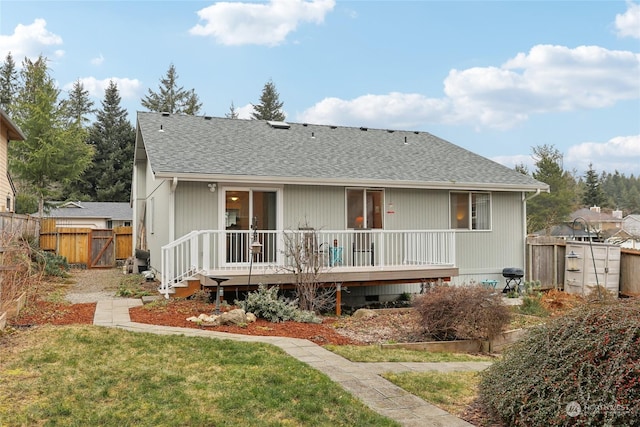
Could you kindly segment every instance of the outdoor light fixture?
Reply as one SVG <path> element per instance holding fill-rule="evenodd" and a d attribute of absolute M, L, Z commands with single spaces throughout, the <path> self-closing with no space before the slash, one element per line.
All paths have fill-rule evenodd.
<path fill-rule="evenodd" d="M 580 271 L 579 265 L 578 261 L 580 257 L 572 250 L 566 257 L 567 261 L 567 271 L 575 272 Z"/>

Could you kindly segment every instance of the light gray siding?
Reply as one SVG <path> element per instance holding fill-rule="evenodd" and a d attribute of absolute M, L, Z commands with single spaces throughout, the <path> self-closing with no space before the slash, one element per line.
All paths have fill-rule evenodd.
<path fill-rule="evenodd" d="M 385 229 L 390 230 L 416 230 L 425 229 L 429 230 L 444 229 L 448 228 L 448 191 L 428 190 L 392 189 L 385 190 L 385 207 L 388 211 L 389 203 L 393 204 L 393 214 L 385 214 Z"/>
<path fill-rule="evenodd" d="M 494 192 L 491 196 L 492 229 L 488 231 L 460 231 L 456 233 L 456 258 L 459 269 L 459 276 L 453 280 L 457 284 L 476 282 L 486 279 L 504 280 L 502 276 L 502 269 L 506 267 L 514 267 L 523 268 L 524 256 L 524 239 L 525 233 L 522 222 L 523 212 L 523 206 L 520 193 Z"/>
<path fill-rule="evenodd" d="M 285 229 L 293 230 L 302 227 L 310 227 L 327 230 L 343 230 L 345 226 L 345 192 L 344 187 L 310 186 L 302 186 L 286 185 L 283 192 L 283 223 Z"/>
<path fill-rule="evenodd" d="M 179 182 L 176 191 L 176 204 L 175 227 L 176 239 L 194 230 L 214 230 L 218 229 L 218 196 L 217 191 L 211 192 L 206 182 Z"/>
<path fill-rule="evenodd" d="M 161 272 L 161 247 L 165 244 L 170 241 L 169 230 L 169 205 L 170 182 L 166 180 L 157 180 L 147 173 L 147 181 L 146 188 L 147 194 L 145 202 L 146 204 L 146 218 L 145 223 L 147 231 L 147 245 L 151 255 L 150 267 Z"/>

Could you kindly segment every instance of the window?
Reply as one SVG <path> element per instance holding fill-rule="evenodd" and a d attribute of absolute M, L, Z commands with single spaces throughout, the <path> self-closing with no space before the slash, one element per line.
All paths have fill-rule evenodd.
<path fill-rule="evenodd" d="M 383 217 L 384 195 L 383 190 L 360 189 L 347 189 L 347 228 L 368 228 L 379 229 L 383 228 Z"/>
<path fill-rule="evenodd" d="M 453 229 L 488 230 L 491 228 L 491 206 L 489 193 L 465 192 L 451 192 L 450 197 L 451 227 Z"/>

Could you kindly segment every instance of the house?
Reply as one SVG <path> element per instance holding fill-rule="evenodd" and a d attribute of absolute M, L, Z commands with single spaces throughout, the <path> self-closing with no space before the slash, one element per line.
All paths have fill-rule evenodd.
<path fill-rule="evenodd" d="M 12 121 L 8 116 L 4 110 L 0 109 L 0 212 L 15 212 L 15 199 L 16 191 L 8 171 L 8 145 L 9 141 L 22 141 L 26 139 L 25 135 L 22 132 Z"/>
<path fill-rule="evenodd" d="M 597 206 L 586 208 L 581 208 L 571 213 L 567 221 L 549 228 L 532 233 L 534 236 L 543 236 L 545 235 L 570 240 L 601 242 L 620 231 L 623 223 L 622 214 L 621 210 L 605 211 Z"/>
<path fill-rule="evenodd" d="M 122 226 L 132 226 L 133 211 L 129 202 L 93 202 L 69 201 L 57 204 L 44 217 L 56 219 L 56 227 L 80 228 L 101 229 L 110 229 Z"/>
<path fill-rule="evenodd" d="M 161 290 L 167 295 L 186 279 L 196 277 L 203 284 L 212 284 L 214 276 L 225 276 L 224 286 L 235 293 L 259 283 L 287 285 L 294 281 L 288 268 L 301 253 L 308 265 L 319 266 L 320 281 L 338 285 L 338 296 L 352 303 L 390 299 L 404 292 L 420 292 L 421 286 L 431 282 L 473 283 L 487 279 L 502 280 L 502 268 L 525 266 L 526 200 L 550 189 L 547 185 L 425 132 L 348 127 L 138 112 L 132 192 L 136 249 L 150 252 L 150 266 L 162 279 Z M 287 244 L 302 241 L 301 252 L 290 251 Z"/>
<path fill-rule="evenodd" d="M 623 248 L 640 250 L 640 215 L 635 214 L 625 216 L 622 222 L 621 230 L 611 236 L 607 241 L 608 243 L 619 244 Z"/>

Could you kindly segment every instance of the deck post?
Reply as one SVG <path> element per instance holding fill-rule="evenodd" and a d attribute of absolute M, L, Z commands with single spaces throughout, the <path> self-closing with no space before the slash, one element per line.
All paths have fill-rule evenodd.
<path fill-rule="evenodd" d="M 341 314 L 341 283 L 337 283 L 336 286 L 336 316 L 340 316 Z"/>

